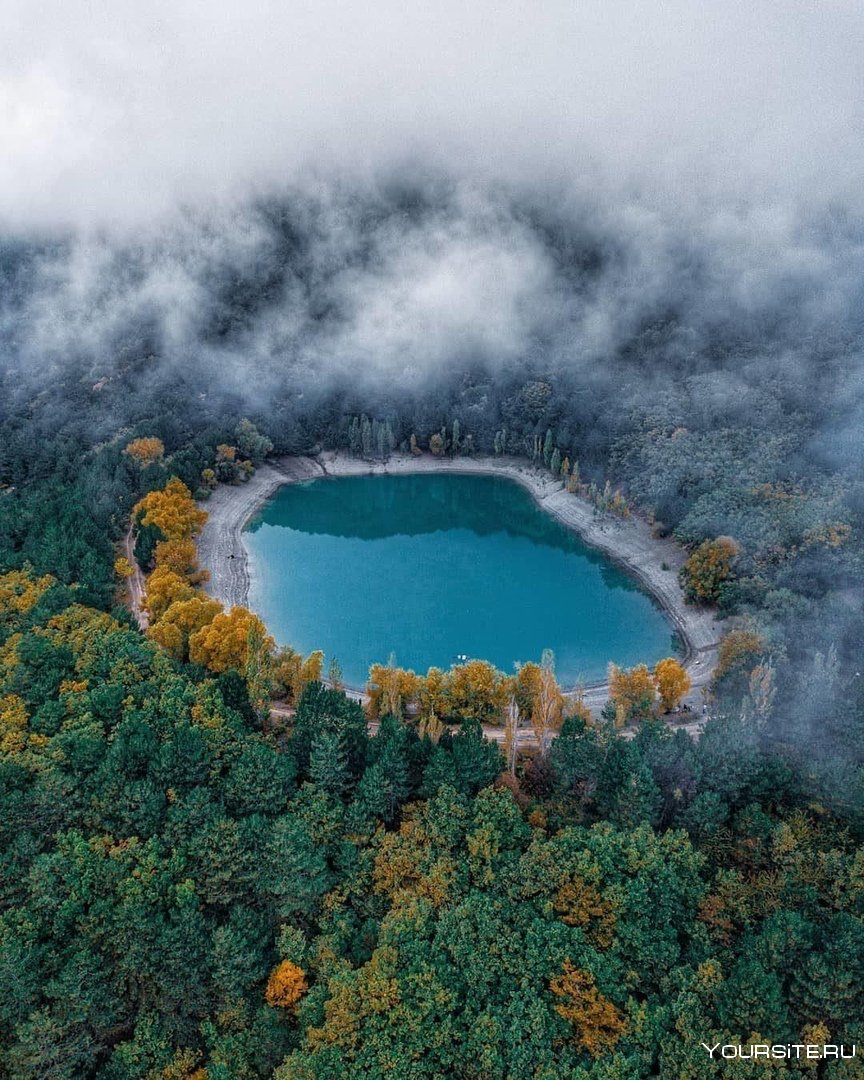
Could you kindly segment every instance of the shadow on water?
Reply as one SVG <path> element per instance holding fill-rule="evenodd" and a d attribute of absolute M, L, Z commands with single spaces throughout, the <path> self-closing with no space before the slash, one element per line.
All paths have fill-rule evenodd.
<path fill-rule="evenodd" d="M 589 546 L 549 514 L 541 513 L 526 489 L 506 477 L 442 474 L 421 474 L 404 476 L 323 478 L 285 487 L 249 522 L 248 530 L 253 533 L 266 524 L 307 534 L 375 541 L 397 536 L 419 536 L 461 528 L 482 537 L 501 533 L 563 552 L 581 555 L 597 566 L 608 589 L 639 589 L 638 584 L 605 556 Z"/>

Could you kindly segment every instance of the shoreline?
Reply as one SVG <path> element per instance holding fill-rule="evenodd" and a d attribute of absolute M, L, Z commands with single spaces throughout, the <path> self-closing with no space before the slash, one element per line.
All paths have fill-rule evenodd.
<path fill-rule="evenodd" d="M 635 516 L 625 520 L 597 513 L 585 499 L 565 491 L 561 483 L 523 459 L 507 457 L 439 458 L 428 456 L 393 455 L 387 462 L 369 462 L 329 450 L 316 457 L 285 457 L 262 464 L 248 482 L 239 487 L 221 485 L 202 506 L 210 516 L 198 539 L 199 563 L 211 576 L 204 589 L 227 608 L 247 605 L 252 576 L 242 534 L 249 520 L 282 485 L 326 477 L 377 475 L 404 475 L 433 472 L 504 476 L 527 490 L 537 505 L 629 573 L 658 602 L 683 645 L 683 662 L 693 685 L 685 700 L 701 715 L 701 688 L 709 681 L 715 664 L 720 629 L 712 611 L 686 605 L 677 574 L 687 554 L 674 540 L 654 538 L 647 522 Z M 584 687 L 584 703 L 597 712 L 608 698 L 608 683 L 598 682 Z"/>

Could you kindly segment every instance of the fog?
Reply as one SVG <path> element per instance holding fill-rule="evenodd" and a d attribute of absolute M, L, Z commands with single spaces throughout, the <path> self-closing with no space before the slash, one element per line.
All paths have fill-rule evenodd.
<path fill-rule="evenodd" d="M 376 4 L 168 4 L 14 3 L 0 50 L 0 236 L 3 240 L 0 342 L 8 386 L 75 366 L 94 381 L 110 373 L 119 356 L 145 356 L 151 374 L 204 369 L 214 391 L 236 392 L 254 407 L 286 384 L 326 387 L 334 382 L 415 386 L 464 368 L 562 372 L 590 383 L 612 379 L 609 360 L 644 338 L 645 328 L 675 321 L 661 348 L 641 348 L 628 376 L 633 399 L 678 377 L 725 373 L 701 385 L 704 407 L 750 408 L 745 389 L 776 377 L 824 399 L 836 426 L 814 438 L 812 450 L 824 463 L 854 459 L 861 408 L 862 216 L 864 17 L 857 3 L 572 3 Z"/>
<path fill-rule="evenodd" d="M 814 3 L 592 0 L 588 2 L 429 4 L 389 0 L 372 5 L 335 2 L 277 4 L 267 0 L 228 4 L 157 0 L 148 4 L 7 0 L 0 57 L 0 217 L 11 227 L 107 224 L 138 228 L 183 206 L 228 202 L 312 177 L 370 177 L 405 167 L 451 171 L 478 180 L 631 198 L 675 217 L 743 203 L 784 208 L 859 208 L 863 153 L 860 60 L 864 47 L 864 17 L 856 0 Z"/>

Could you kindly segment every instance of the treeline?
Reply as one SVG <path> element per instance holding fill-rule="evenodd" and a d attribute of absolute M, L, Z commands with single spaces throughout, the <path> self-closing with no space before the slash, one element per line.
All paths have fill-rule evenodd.
<path fill-rule="evenodd" d="M 372 738 L 361 706 L 313 681 L 302 691 L 291 732 L 263 730 L 242 677 L 181 663 L 111 616 L 80 604 L 76 591 L 52 579 L 15 571 L 0 578 L 0 859 L 0 1076 L 102 1080 L 354 1077 L 621 1077 L 715 1075 L 701 1042 L 854 1042 L 862 1036 L 864 952 L 858 836 L 864 822 L 812 804 L 805 777 L 762 749 L 758 721 L 724 709 L 698 743 L 651 720 L 628 742 L 609 725 L 569 718 L 548 750 L 510 776 L 501 753 L 468 716 L 457 733 L 424 734 L 386 714 Z M 848 1067 L 828 1064 L 825 1076 L 847 1080 Z"/>

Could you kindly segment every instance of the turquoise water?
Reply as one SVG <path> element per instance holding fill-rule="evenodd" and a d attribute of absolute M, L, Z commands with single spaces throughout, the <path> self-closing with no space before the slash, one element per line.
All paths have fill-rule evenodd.
<path fill-rule="evenodd" d="M 364 685 L 369 666 L 395 655 L 397 664 L 423 672 L 432 665 L 448 668 L 460 653 L 488 660 L 504 671 L 512 671 L 514 663 L 540 659 L 543 648 L 553 648 L 561 684 L 603 679 L 610 659 L 620 664 L 651 663 L 673 651 L 672 628 L 654 601 L 623 572 L 536 506 L 527 492 L 515 483 L 500 477 L 436 474 L 325 479 L 282 487 L 250 524 L 245 536 L 253 571 L 250 606 L 261 614 L 277 641 L 307 652 L 318 647 L 339 661 L 348 685 Z"/>

